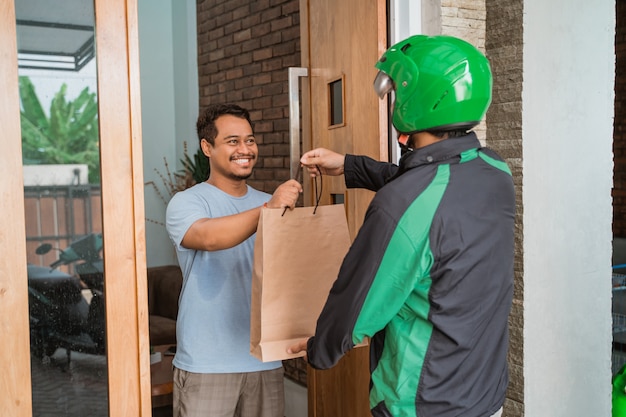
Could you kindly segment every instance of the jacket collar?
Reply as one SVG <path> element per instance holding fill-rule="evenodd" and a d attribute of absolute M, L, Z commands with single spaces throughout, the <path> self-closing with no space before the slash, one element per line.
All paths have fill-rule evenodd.
<path fill-rule="evenodd" d="M 415 150 L 409 151 L 402 156 L 399 162 L 400 171 L 403 172 L 418 166 L 442 162 L 457 157 L 463 152 L 472 149 L 481 148 L 481 145 L 474 131 L 465 136 L 446 139 Z"/>

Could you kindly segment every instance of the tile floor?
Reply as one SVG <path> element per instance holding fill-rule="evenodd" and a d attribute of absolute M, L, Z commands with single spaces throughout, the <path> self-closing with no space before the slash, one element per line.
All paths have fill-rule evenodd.
<path fill-rule="evenodd" d="M 107 399 L 106 361 L 104 356 L 90 355 L 72 352 L 69 367 L 64 349 L 58 349 L 53 356 L 43 361 L 31 357 L 31 365 L 33 412 L 34 417 L 72 417 L 76 416 L 108 417 Z"/>
<path fill-rule="evenodd" d="M 65 349 L 58 349 L 53 356 L 43 361 L 35 359 L 31 359 L 31 373 L 33 384 L 33 417 L 108 417 L 107 379 L 106 360 L 104 356 L 83 354 L 75 352 L 71 352 L 71 360 L 68 365 Z M 171 406 L 153 408 L 153 417 L 172 417 Z"/>
<path fill-rule="evenodd" d="M 33 417 L 108 417 L 107 378 L 106 360 L 104 356 L 83 354 L 75 352 L 71 352 L 71 360 L 68 367 L 66 354 L 64 349 L 58 349 L 53 356 L 43 362 L 32 358 L 31 365 L 31 373 L 33 384 Z M 306 389 L 292 381 L 285 379 L 286 407 L 285 412 L 287 417 L 305 417 L 307 413 L 307 404 Z M 172 417 L 171 406 L 153 408 L 153 417 Z"/>

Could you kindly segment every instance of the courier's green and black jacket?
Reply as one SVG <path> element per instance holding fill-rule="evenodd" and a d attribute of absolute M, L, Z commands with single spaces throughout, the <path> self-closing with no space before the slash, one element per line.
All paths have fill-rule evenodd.
<path fill-rule="evenodd" d="M 346 185 L 377 191 L 368 209 L 362 226 L 340 269 L 339 274 L 317 323 L 316 335 L 308 342 L 308 359 L 312 366 L 323 369 L 333 366 L 340 357 L 366 336 L 370 337 L 372 381 L 370 404 L 374 416 L 474 417 L 489 416 L 502 406 L 508 382 L 506 354 L 508 342 L 507 322 L 512 300 L 515 196 L 512 177 L 506 164 L 492 150 L 481 148 L 475 133 L 459 138 L 450 138 L 405 154 L 398 166 L 378 162 L 366 157 L 346 156 L 344 168 Z"/>

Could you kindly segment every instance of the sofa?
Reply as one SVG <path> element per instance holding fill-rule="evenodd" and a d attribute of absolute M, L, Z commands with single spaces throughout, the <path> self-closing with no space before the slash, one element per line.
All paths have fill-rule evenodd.
<path fill-rule="evenodd" d="M 164 265 L 166 266 L 148 267 L 147 272 L 148 294 L 149 326 L 149 332 L 150 344 L 153 346 L 159 345 L 176 344 L 176 322 L 178 310 L 178 303 L 183 279 L 181 270 L 178 265 Z"/>

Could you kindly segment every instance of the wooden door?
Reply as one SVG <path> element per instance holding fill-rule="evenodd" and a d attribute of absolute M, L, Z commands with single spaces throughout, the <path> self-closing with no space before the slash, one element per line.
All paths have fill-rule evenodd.
<path fill-rule="evenodd" d="M 143 196 L 143 175 L 141 147 L 141 123 L 136 0 L 95 0 L 99 109 L 103 231 L 105 259 L 104 269 L 108 277 L 106 287 L 108 394 L 110 416 L 151 416 L 150 377 Z M 14 0 L 0 0 L 0 124 L 3 128 L 3 151 L 0 155 L 0 171 L 3 175 L 0 187 L 3 206 L 0 222 L 0 323 L 0 350 L 4 353 L 0 362 L 0 416 L 28 417 L 32 415 L 29 345 L 29 321 L 26 258 L 22 165 L 15 5 Z"/>
<path fill-rule="evenodd" d="M 377 70 L 373 66 L 386 48 L 386 2 L 382 0 L 301 0 L 302 65 L 308 69 L 309 76 L 304 79 L 302 97 L 303 151 L 323 147 L 342 153 L 367 155 L 380 160 L 387 160 L 387 106 L 385 101 L 379 100 L 372 87 Z M 369 348 L 361 347 L 351 351 L 333 369 L 320 371 L 308 368 L 308 397 L 310 417 L 369 416 Z M 323 177 L 323 189 L 322 204 L 345 203 L 352 238 L 356 235 L 373 194 L 365 190 L 346 190 L 342 177 Z M 305 180 L 307 203 L 311 204 L 313 192 Z"/>

